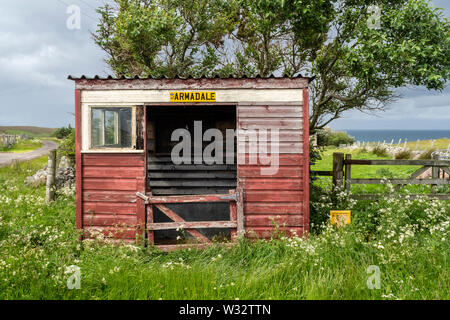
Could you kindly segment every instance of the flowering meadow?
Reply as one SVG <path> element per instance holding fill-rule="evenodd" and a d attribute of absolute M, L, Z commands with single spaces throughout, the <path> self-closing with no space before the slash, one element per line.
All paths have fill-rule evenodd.
<path fill-rule="evenodd" d="M 450 217 L 450 202 L 422 199 L 382 197 L 379 201 L 351 201 L 345 191 L 333 192 L 325 188 L 312 201 L 311 208 L 313 225 L 311 233 L 307 239 L 278 234 L 270 241 L 252 241 L 241 239 L 232 248 L 216 245 L 204 250 L 183 250 L 166 254 L 151 247 L 146 248 L 133 245 L 106 244 L 102 239 L 79 242 L 79 234 L 75 229 L 75 203 L 73 190 L 60 190 L 57 201 L 49 205 L 45 205 L 45 187 L 24 187 L 24 178 L 34 173 L 46 163 L 46 157 L 0 169 L 0 299 L 242 299 L 449 299 Z M 328 224 L 326 218 L 330 209 L 352 209 L 352 221 L 350 225 L 337 228 Z M 77 266 L 80 278 L 79 289 L 67 285 Z M 393 194 L 392 186 L 385 185 L 386 194 Z"/>

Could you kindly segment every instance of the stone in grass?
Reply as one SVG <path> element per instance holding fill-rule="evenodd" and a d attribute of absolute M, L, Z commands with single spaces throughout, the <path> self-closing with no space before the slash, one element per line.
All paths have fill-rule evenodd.
<path fill-rule="evenodd" d="M 58 168 L 56 171 L 56 186 L 59 190 L 59 188 L 68 187 L 70 188 L 75 185 L 75 170 L 72 165 L 69 159 L 65 157 L 62 157 L 59 164 Z M 25 185 L 28 186 L 37 187 L 41 185 L 45 185 L 47 180 L 47 166 L 38 171 L 32 176 L 25 178 Z"/>
<path fill-rule="evenodd" d="M 25 185 L 28 186 L 37 187 L 43 184 L 46 184 L 47 176 L 47 166 L 44 167 L 44 168 L 38 171 L 32 176 L 27 177 L 25 180 Z"/>

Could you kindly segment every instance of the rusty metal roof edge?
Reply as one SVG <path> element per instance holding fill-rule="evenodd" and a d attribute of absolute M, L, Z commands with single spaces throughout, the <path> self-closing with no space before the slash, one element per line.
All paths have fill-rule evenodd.
<path fill-rule="evenodd" d="M 305 77 L 300 74 L 293 76 L 285 76 L 287 75 L 279 76 L 275 76 L 273 73 L 268 76 L 262 76 L 258 74 L 254 76 L 249 76 L 245 74 L 241 77 L 231 74 L 225 77 L 215 74 L 214 76 L 210 77 L 203 75 L 196 77 L 189 75 L 186 77 L 182 77 L 178 76 L 171 78 L 165 76 L 159 77 L 154 77 L 150 75 L 146 77 L 141 77 L 137 75 L 133 77 L 125 77 L 127 76 L 115 77 L 110 75 L 103 77 L 96 75 L 92 77 L 89 77 L 85 75 L 81 75 L 80 77 L 69 75 L 67 79 L 75 81 L 80 80 L 100 80 L 104 81 L 113 80 L 159 80 L 176 79 L 187 80 L 192 79 L 196 80 L 205 79 L 281 79 L 292 78 L 290 79 L 301 78 L 308 79 L 310 82 L 314 80 L 314 77 Z"/>

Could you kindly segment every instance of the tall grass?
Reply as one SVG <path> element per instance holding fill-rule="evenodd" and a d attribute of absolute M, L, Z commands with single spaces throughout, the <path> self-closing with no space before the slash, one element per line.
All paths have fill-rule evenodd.
<path fill-rule="evenodd" d="M 132 245 L 108 244 L 102 239 L 78 242 L 79 233 L 75 231 L 74 195 L 69 192 L 60 195 L 57 201 L 47 206 L 44 201 L 44 187 L 34 189 L 23 186 L 25 176 L 42 167 L 46 159 L 42 158 L 29 163 L 22 163 L 14 167 L 0 168 L 0 299 L 449 299 L 449 238 L 450 207 L 448 202 L 420 200 L 383 199 L 378 202 L 352 202 L 344 191 L 331 195 L 326 190 L 313 202 L 314 214 L 326 217 L 331 208 L 344 207 L 352 210 L 352 225 L 338 229 L 329 225 L 317 226 L 307 239 L 292 237 L 253 242 L 243 239 L 231 248 L 215 245 L 205 250 L 184 250 L 165 254 L 152 247 L 145 248 Z M 65 272 L 71 264 L 81 268 L 81 289 L 69 290 L 66 285 L 69 275 Z M 372 290 L 367 287 L 367 268 L 371 265 L 380 266 L 381 288 Z"/>

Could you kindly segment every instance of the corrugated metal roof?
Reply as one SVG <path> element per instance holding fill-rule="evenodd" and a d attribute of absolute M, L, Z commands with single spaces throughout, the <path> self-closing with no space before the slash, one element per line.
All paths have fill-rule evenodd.
<path fill-rule="evenodd" d="M 259 79 L 282 78 L 306 78 L 299 74 L 295 76 L 276 76 L 273 74 L 264 77 L 260 75 L 250 76 L 244 75 L 239 77 L 235 75 L 231 74 L 225 76 L 221 76 L 217 74 L 213 76 L 209 76 L 203 75 L 199 77 L 195 77 L 191 75 L 184 77 L 177 76 L 173 77 L 161 76 L 163 77 L 155 77 L 151 76 L 145 77 L 136 76 L 132 77 L 127 77 L 123 76 L 119 77 L 115 77 L 110 75 L 101 77 L 103 76 L 96 75 L 92 77 L 86 76 L 87 75 L 82 75 L 78 77 L 70 75 L 68 77 L 69 80 L 146 80 L 151 79 L 155 80 L 168 79 Z"/>

